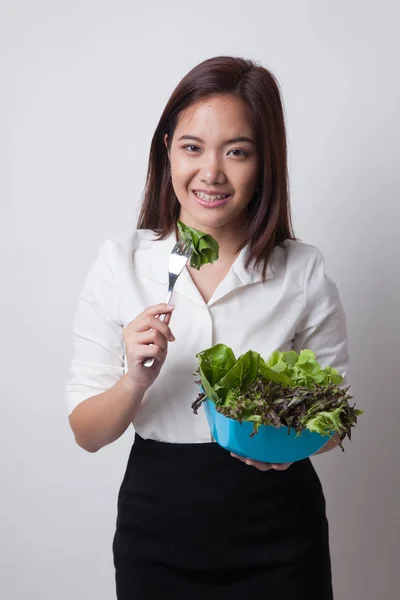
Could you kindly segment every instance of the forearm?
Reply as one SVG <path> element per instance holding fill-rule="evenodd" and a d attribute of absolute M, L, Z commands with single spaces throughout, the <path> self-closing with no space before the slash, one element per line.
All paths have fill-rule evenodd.
<path fill-rule="evenodd" d="M 315 455 L 321 454 L 329 451 L 335 448 L 339 445 L 340 441 L 339 435 L 335 434 L 319 451 L 314 454 Z"/>
<path fill-rule="evenodd" d="M 135 387 L 126 374 L 121 377 L 119 381 L 107 391 L 89 398 L 80 403 L 70 415 L 69 419 L 77 444 L 89 452 L 95 452 L 118 439 L 127 429 L 137 413 L 144 395 L 145 390 Z"/>

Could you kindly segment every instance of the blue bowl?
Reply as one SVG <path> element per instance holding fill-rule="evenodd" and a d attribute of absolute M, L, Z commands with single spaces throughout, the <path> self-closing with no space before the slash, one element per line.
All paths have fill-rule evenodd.
<path fill-rule="evenodd" d="M 238 455 L 257 461 L 273 463 L 285 463 L 298 461 L 310 456 L 322 448 L 331 438 L 306 430 L 296 437 L 296 433 L 293 429 L 288 434 L 288 428 L 261 425 L 256 435 L 250 437 L 253 430 L 253 423 L 247 422 L 240 423 L 216 411 L 215 404 L 209 398 L 203 403 L 212 435 L 215 441 L 223 448 Z"/>

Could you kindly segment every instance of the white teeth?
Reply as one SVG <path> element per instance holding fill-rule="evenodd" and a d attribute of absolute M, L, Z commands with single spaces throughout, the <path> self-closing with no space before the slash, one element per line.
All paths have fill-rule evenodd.
<path fill-rule="evenodd" d="M 203 193 L 204 192 L 195 191 L 196 196 L 200 198 L 201 199 L 208 201 L 213 201 L 223 199 L 227 197 L 229 195 L 227 194 L 212 195 Z"/>

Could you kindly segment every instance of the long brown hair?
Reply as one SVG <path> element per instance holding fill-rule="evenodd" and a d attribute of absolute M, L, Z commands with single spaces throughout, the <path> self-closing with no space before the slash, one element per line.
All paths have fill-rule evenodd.
<path fill-rule="evenodd" d="M 141 209 L 137 225 L 138 229 L 151 229 L 159 234 L 159 239 L 165 239 L 174 228 L 179 214 L 180 206 L 172 186 L 168 154 L 164 142 L 165 133 L 171 141 L 181 112 L 200 99 L 219 94 L 231 94 L 239 98 L 248 106 L 255 135 L 260 162 L 257 189 L 248 207 L 248 217 L 245 238 L 239 249 L 248 244 L 250 250 L 247 267 L 253 262 L 255 267 L 261 266 L 264 278 L 273 248 L 288 239 L 294 239 L 290 210 L 288 184 L 286 135 L 283 108 L 277 81 L 268 70 L 247 59 L 221 56 L 209 59 L 196 66 L 179 83 L 172 94 L 162 114 L 151 143 L 147 176 Z"/>

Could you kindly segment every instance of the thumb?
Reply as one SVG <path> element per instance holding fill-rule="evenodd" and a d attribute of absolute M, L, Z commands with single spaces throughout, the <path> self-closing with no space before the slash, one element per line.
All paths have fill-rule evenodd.
<path fill-rule="evenodd" d="M 164 321 L 168 326 L 171 320 L 172 314 L 172 312 L 168 313 L 167 313 L 165 318 Z"/>

